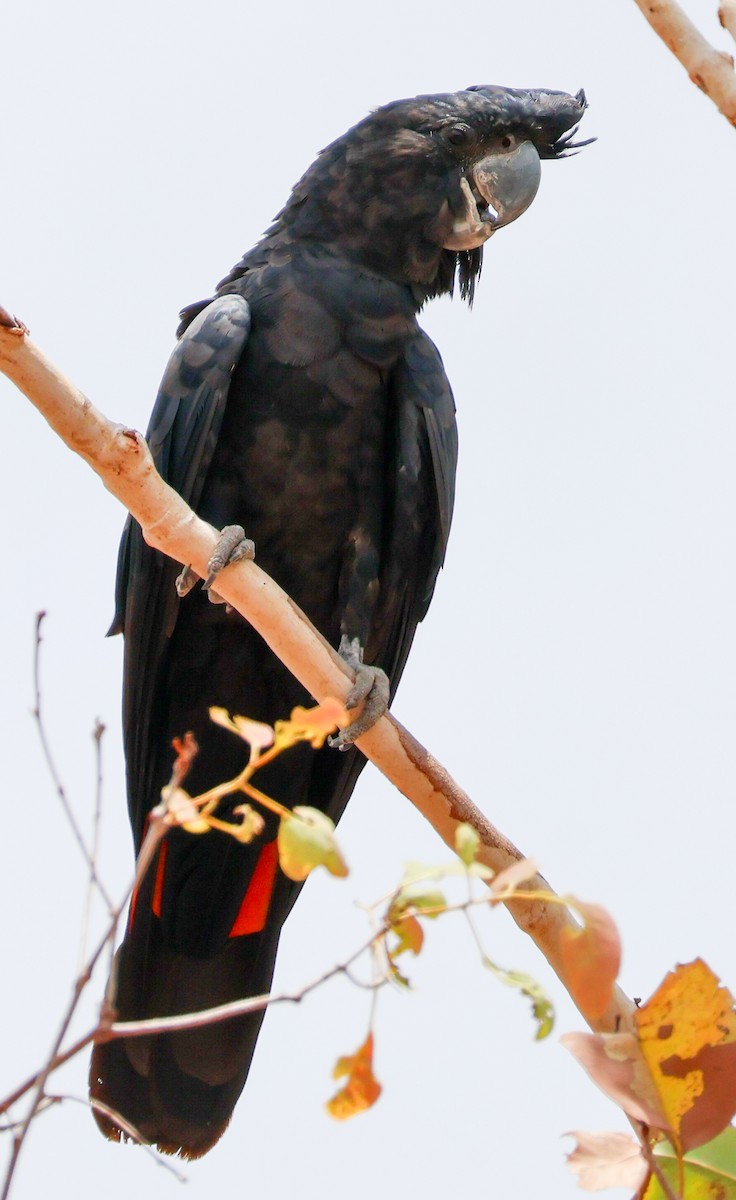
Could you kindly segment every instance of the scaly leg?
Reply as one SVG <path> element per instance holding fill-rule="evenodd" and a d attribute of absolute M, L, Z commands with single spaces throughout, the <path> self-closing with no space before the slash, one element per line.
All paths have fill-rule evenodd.
<path fill-rule="evenodd" d="M 224 603 L 223 598 L 212 589 L 212 585 L 220 571 L 229 564 L 243 560 L 255 560 L 255 546 L 253 541 L 247 538 L 242 527 L 230 524 L 222 529 L 214 552 L 208 563 L 208 575 L 203 584 L 203 590 L 207 591 L 209 600 L 214 603 Z M 182 570 L 176 581 L 176 589 L 179 596 L 183 597 L 193 588 L 199 578 L 188 564 Z"/>
<path fill-rule="evenodd" d="M 346 635 L 342 635 L 338 653 L 355 672 L 354 682 L 345 702 L 346 708 L 351 709 L 364 702 L 363 710 L 360 716 L 347 727 L 328 739 L 331 746 L 346 751 L 352 743 L 370 729 L 387 711 L 389 703 L 389 681 L 387 675 L 381 668 L 363 664 L 363 649 L 357 637 L 351 639 Z"/>

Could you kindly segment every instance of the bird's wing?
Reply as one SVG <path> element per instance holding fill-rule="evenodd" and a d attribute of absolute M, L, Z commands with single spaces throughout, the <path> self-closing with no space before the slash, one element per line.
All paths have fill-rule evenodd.
<path fill-rule="evenodd" d="M 393 378 L 394 423 L 390 485 L 392 500 L 381 574 L 379 610 L 367 660 L 380 663 L 389 676 L 393 693 L 401 676 L 418 622 L 425 617 L 445 554 L 453 509 L 457 455 L 457 435 L 454 400 L 439 353 L 428 335 L 421 332 L 409 344 Z"/>
<path fill-rule="evenodd" d="M 160 475 L 196 510 L 219 435 L 233 371 L 247 343 L 250 327 L 250 309 L 241 296 L 229 295 L 212 300 L 186 328 L 170 357 L 160 386 L 146 437 Z M 134 633 L 126 642 L 125 684 L 123 706 L 129 797 L 133 827 L 139 841 L 150 802 L 151 777 L 157 744 L 156 709 L 157 677 L 166 645 L 176 621 L 178 601 L 174 585 L 179 565 L 145 544 L 139 525 L 129 517 L 121 540 L 116 588 L 116 616 L 110 632 Z"/>
<path fill-rule="evenodd" d="M 389 676 L 392 698 L 400 680 L 418 623 L 426 614 L 445 553 L 453 509 L 457 454 L 457 435 L 454 400 L 439 353 L 430 338 L 420 331 L 410 344 L 392 380 L 393 421 L 387 471 L 388 504 L 378 610 L 365 653 L 365 661 L 381 666 Z M 333 820 L 339 820 L 366 760 L 353 750 L 342 756 L 326 748 L 317 754 L 312 776 L 310 802 L 325 808 L 324 795 L 330 796 L 327 811 Z"/>

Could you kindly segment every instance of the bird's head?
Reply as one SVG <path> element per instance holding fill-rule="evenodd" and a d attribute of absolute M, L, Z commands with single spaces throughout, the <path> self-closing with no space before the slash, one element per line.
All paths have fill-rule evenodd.
<path fill-rule="evenodd" d="M 452 291 L 457 277 L 462 295 L 471 300 L 482 261 L 482 245 L 500 228 L 516 219 L 532 203 L 539 184 L 542 159 L 558 159 L 588 142 L 574 142 L 574 135 L 587 103 L 582 90 L 575 96 L 556 91 L 510 89 L 487 85 L 449 94 L 427 95 L 383 105 L 325 149 L 296 186 L 276 225 L 294 237 L 320 242 L 392 278 L 412 285 L 421 299 Z"/>

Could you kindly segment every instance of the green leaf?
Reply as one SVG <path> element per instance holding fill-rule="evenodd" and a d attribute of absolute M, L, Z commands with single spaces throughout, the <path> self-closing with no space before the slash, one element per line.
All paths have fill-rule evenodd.
<path fill-rule="evenodd" d="M 411 984 L 409 978 L 403 975 L 392 959 L 389 958 L 389 970 L 392 981 L 397 985 L 406 989 L 411 989 Z"/>
<path fill-rule="evenodd" d="M 401 888 L 415 882 L 429 880 L 437 880 L 449 877 L 466 877 L 470 875 L 485 880 L 492 878 L 495 873 L 490 867 L 478 862 L 471 862 L 467 867 L 464 863 L 455 861 L 442 865 L 430 865 L 412 861 L 406 863 Z"/>
<path fill-rule="evenodd" d="M 687 1153 L 683 1160 L 683 1194 L 690 1200 L 736 1200 L 736 1129 L 730 1125 L 723 1132 L 706 1144 Z M 655 1147 L 657 1162 L 669 1184 L 677 1193 L 680 1187 L 679 1167 L 674 1149 L 669 1143 L 664 1142 Z M 665 1200 L 665 1194 L 656 1177 L 652 1176 L 644 1194 L 643 1200 Z"/>
<path fill-rule="evenodd" d="M 446 899 L 442 890 L 434 885 L 431 880 L 418 880 L 412 883 L 403 884 L 391 904 L 388 916 L 393 925 L 409 910 L 428 917 L 436 917 L 446 906 Z"/>
<path fill-rule="evenodd" d="M 535 979 L 525 973 L 516 971 L 510 971 L 500 967 L 484 955 L 483 963 L 501 982 L 510 987 L 517 989 L 531 1000 L 533 1016 L 539 1025 L 535 1036 L 536 1040 L 542 1040 L 547 1037 L 552 1030 L 555 1016 L 552 1002 Z"/>
<path fill-rule="evenodd" d="M 302 881 L 316 866 L 324 866 L 331 874 L 343 877 L 349 873 L 336 840 L 334 823 L 322 811 L 306 806 L 296 806 L 290 814 L 283 816 L 279 824 L 278 839 L 279 862 L 283 871 L 291 880 Z"/>
<path fill-rule="evenodd" d="M 401 888 L 418 881 L 442 879 L 446 872 L 446 868 L 442 866 L 425 864 L 415 861 L 407 861 L 405 865 L 404 873 Z"/>

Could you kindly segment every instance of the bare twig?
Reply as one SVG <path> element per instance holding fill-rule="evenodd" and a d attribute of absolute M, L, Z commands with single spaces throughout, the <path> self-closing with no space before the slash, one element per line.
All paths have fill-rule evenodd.
<path fill-rule="evenodd" d="M 185 1183 L 189 1180 L 186 1175 L 177 1169 L 170 1159 L 159 1154 L 154 1148 L 147 1144 L 144 1136 L 139 1130 L 117 1111 L 101 1101 L 94 1099 L 88 1099 L 69 1094 L 47 1095 L 47 1099 L 56 1103 L 71 1101 L 88 1109 L 99 1112 L 113 1122 L 140 1146 L 158 1166 L 167 1170 L 179 1183 Z"/>
<path fill-rule="evenodd" d="M 25 1095 L 37 1086 L 43 1072 L 46 1071 L 46 1077 L 54 1071 L 68 1062 L 84 1049 L 93 1043 L 96 1032 L 96 1028 L 79 1038 L 62 1052 L 61 1050 L 39 1070 L 29 1077 L 0 1102 L 0 1114 L 5 1113 Z M 20 1121 L 15 1125 L 22 1125 Z"/>
<path fill-rule="evenodd" d="M 0 309 L 0 369 L 30 399 L 67 445 L 81 455 L 139 522 L 148 543 L 182 563 L 189 563 L 202 578 L 217 541 L 216 531 L 199 519 L 157 473 L 142 435 L 108 421 L 43 355 L 30 339 L 21 323 Z M 444 769 L 396 720 L 387 715 L 357 742 L 358 746 L 420 811 L 450 847 L 454 847 L 456 829 L 464 822 L 473 825 L 482 840 L 478 860 L 497 872 L 523 857 L 518 849 L 486 819 Z M 228 566 L 218 578 L 218 592 L 253 625 L 281 660 L 320 703 L 332 696 L 344 700 L 352 682 L 345 664 L 289 598 L 253 561 Z M 566 975 L 560 953 L 560 931 L 578 926 L 566 908 L 537 900 L 510 899 L 507 906 L 517 924 L 529 934 L 564 983 Z M 606 1013 L 592 1025 L 599 1032 L 625 1027 L 633 1006 L 624 993 L 617 991 Z M 530 881 L 530 889 L 550 890 L 541 876 Z"/>
<path fill-rule="evenodd" d="M 642 1153 L 650 1169 L 656 1178 L 666 1200 L 683 1200 L 682 1195 L 674 1190 L 667 1179 L 647 1137 L 645 1129 L 639 1121 L 629 1120 L 639 1142 Z"/>
<path fill-rule="evenodd" d="M 1 1193 L 0 1200 L 7 1200 L 17 1165 L 20 1153 L 28 1133 L 29 1128 L 44 1101 L 46 1081 L 52 1069 L 52 1065 L 57 1059 L 61 1045 L 77 1006 L 80 994 L 86 982 L 80 977 L 76 982 L 71 1000 L 45 1065 L 34 1081 L 35 1089 L 28 1112 L 23 1120 L 18 1123 L 18 1129 L 14 1136 L 12 1149 Z"/>
<path fill-rule="evenodd" d="M 246 998 L 199 1012 L 155 1019 L 126 1022 L 110 1022 L 110 1009 L 104 1009 L 99 1023 L 62 1052 L 60 1048 L 78 999 L 104 946 L 114 933 L 108 930 L 75 986 L 73 999 L 51 1053 L 43 1067 L 27 1079 L 0 1102 L 0 1114 L 5 1113 L 31 1090 L 36 1089 L 36 1104 L 32 1114 L 17 1124 L 21 1141 L 45 1094 L 45 1085 L 49 1075 L 95 1041 L 108 1041 L 123 1037 L 135 1037 L 194 1028 L 227 1020 L 277 1004 L 298 1003 L 318 987 L 339 975 L 344 975 L 354 982 L 350 968 L 372 945 L 376 938 L 384 935 L 391 927 L 385 923 L 378 932 L 374 932 L 354 953 L 340 963 L 335 965 L 298 991 L 270 994 Z M 6 1189 L 2 1195 L 6 1197 L 9 1180 L 6 1180 Z M 153 852 L 145 855 L 149 863 Z M 137 876 L 144 874 L 139 867 Z"/>
<path fill-rule="evenodd" d="M 94 1035 L 94 1040 L 103 1042 L 125 1037 L 137 1037 L 196 1028 L 217 1023 L 255 1012 L 280 1004 L 300 1003 L 310 993 L 339 975 L 349 975 L 350 968 L 372 945 L 376 936 L 381 936 L 390 930 L 390 925 L 384 925 L 380 933 L 372 936 L 347 958 L 329 969 L 297 991 L 262 995 L 237 1000 L 194 1013 L 135 1021 L 117 1022 L 107 1025 L 102 1023 Z"/>
<path fill-rule="evenodd" d="M 63 810 L 73 834 L 88 867 L 90 880 L 98 890 L 110 913 L 113 909 L 113 902 L 97 873 L 94 853 L 88 848 L 68 799 L 57 770 L 46 734 L 41 705 L 40 665 L 42 638 L 42 627 L 46 614 L 42 611 L 36 614 L 34 650 L 34 707 L 33 712 L 44 757 Z"/>
<path fill-rule="evenodd" d="M 92 1043 L 185 1030 L 229 1020 L 279 1004 L 299 1003 L 310 993 L 337 976 L 343 975 L 355 986 L 375 993 L 391 976 L 386 967 L 387 953 L 376 954 L 393 927 L 388 918 L 380 921 L 376 918 L 376 908 L 384 906 L 386 898 L 364 909 L 370 922 L 371 934 L 350 956 L 327 970 L 296 992 L 271 993 L 237 1000 L 205 1010 L 166 1017 L 124 1022 L 114 1021 L 112 1007 L 105 1007 L 98 1024 L 62 1052 L 58 1047 L 64 1035 L 57 1039 L 57 1050 L 40 1070 L 33 1074 L 0 1102 L 0 1114 L 5 1113 L 26 1094 L 52 1073 Z M 487 897 L 470 896 L 464 901 L 431 909 L 423 909 L 421 915 L 429 917 L 444 913 L 463 912 L 490 903 Z M 370 949 L 374 957 L 373 978 L 370 983 L 357 979 L 350 968 Z M 153 835 L 148 847 L 143 844 L 135 879 L 140 880 L 145 872 L 144 863 L 150 864 L 161 836 L 160 831 Z M 113 934 L 109 929 L 80 977 L 86 982 L 102 949 Z"/>
<path fill-rule="evenodd" d="M 74 985 L 72 997 L 51 1051 L 43 1067 L 32 1075 L 0 1102 L 0 1114 L 4 1113 L 33 1088 L 37 1088 L 37 1098 L 42 1096 L 46 1080 L 51 1073 L 74 1057 L 83 1049 L 92 1043 L 104 1022 L 109 1020 L 109 1012 L 104 1009 L 100 1024 L 79 1038 L 62 1052 L 61 1046 L 72 1019 L 82 992 L 88 983 L 99 959 L 106 947 L 114 942 L 119 921 L 132 892 L 143 878 L 166 831 L 162 813 L 154 810 L 138 857 L 134 882 L 127 890 L 122 900 L 112 909 L 108 926 L 80 973 Z M 32 1118 L 32 1114 L 24 1123 L 23 1137 Z M 4 1200 L 7 1190 L 0 1199 Z"/>
<path fill-rule="evenodd" d="M 36 1117 L 58 1103 L 63 1098 L 46 1094 L 37 1108 Z M 11 1133 L 20 1129 L 23 1123 L 22 1119 L 17 1121 L 0 1122 L 0 1133 Z"/>
<path fill-rule="evenodd" d="M 96 872 L 98 859 L 102 801 L 102 740 L 105 730 L 104 724 L 97 718 L 92 735 L 95 747 L 95 765 L 96 769 L 95 802 L 94 806 L 92 840 L 90 851 L 90 857 Z M 83 916 L 80 958 L 83 963 L 86 950 L 89 924 L 91 917 L 93 893 L 95 885 L 95 877 L 90 869 Z"/>
<path fill-rule="evenodd" d="M 731 124 L 736 126 L 736 76 L 732 58 L 726 53 L 716 50 L 703 36 L 675 0 L 634 0 L 646 19 L 687 71 L 691 79 L 712 101 Z M 736 23 L 733 0 L 726 0 L 719 12 L 721 24 L 733 34 Z"/>
<path fill-rule="evenodd" d="M 0 1196 L 0 1200 L 7 1200 L 16 1170 L 21 1150 L 27 1137 L 30 1126 L 44 1101 L 46 1084 L 51 1073 L 77 1054 L 94 1040 L 97 1028 L 80 1038 L 64 1052 L 61 1047 L 77 1008 L 80 998 L 105 947 L 114 941 L 119 921 L 132 889 L 128 889 L 122 901 L 111 910 L 108 926 L 74 984 L 71 998 L 44 1066 L 0 1104 L 0 1113 L 4 1112 L 29 1091 L 33 1092 L 30 1105 L 25 1117 L 18 1125 Z M 134 887 L 142 879 L 166 830 L 163 814 L 154 810 L 138 859 Z M 107 1006 L 103 1005 L 101 1022 L 108 1019 Z"/>

